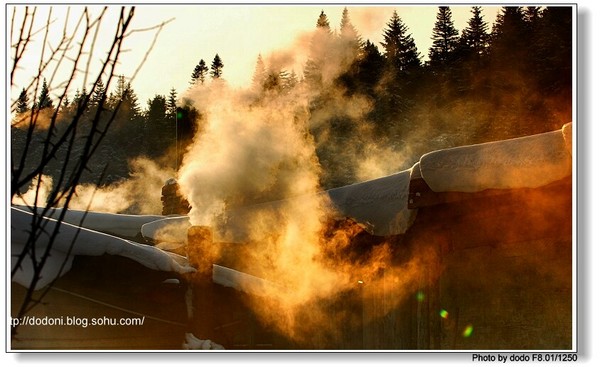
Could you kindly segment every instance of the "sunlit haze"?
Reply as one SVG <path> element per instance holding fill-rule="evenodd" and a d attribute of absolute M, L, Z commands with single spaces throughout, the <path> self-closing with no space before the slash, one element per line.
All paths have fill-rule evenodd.
<path fill-rule="evenodd" d="M 180 94 L 188 89 L 191 73 L 201 58 L 209 65 L 218 53 L 224 63 L 223 77 L 232 87 L 243 87 L 250 84 L 258 54 L 267 59 L 277 52 L 287 51 L 295 59 L 287 61 L 286 67 L 301 76 L 306 57 L 302 50 L 306 49 L 309 41 L 308 32 L 314 30 L 320 12 L 324 10 L 333 31 L 338 31 L 344 5 L 328 6 L 308 5 L 143 5 L 135 7 L 135 15 L 131 29 L 141 31 L 132 33 L 126 43 L 126 51 L 121 58 L 117 73 L 131 78 L 151 47 L 150 52 L 131 84 L 142 106 L 156 94 L 167 95 L 172 87 Z M 363 40 L 369 40 L 381 48 L 382 34 L 395 9 L 415 39 L 421 58 L 426 61 L 437 10 L 437 6 L 360 6 L 348 5 L 350 19 Z M 32 57 L 22 61 L 15 79 L 13 94 L 28 78 L 28 67 L 36 65 L 40 55 L 38 51 L 27 53 Z M 461 32 L 471 15 L 469 5 L 456 5 L 451 7 L 455 25 Z M 68 7 L 63 5 L 54 5 L 52 9 L 52 18 L 56 20 L 51 35 L 59 37 Z M 484 7 L 483 14 L 491 29 L 499 7 Z M 98 43 L 109 42 L 114 32 L 107 21 L 103 25 L 107 31 L 99 33 Z M 81 7 L 72 7 L 68 25 L 73 28 L 81 11 Z M 49 6 L 40 5 L 37 17 L 40 23 L 46 22 Z M 107 11 L 115 16 L 106 18 L 113 21 L 120 10 L 118 5 L 110 5 Z M 151 46 L 158 29 L 145 30 L 166 22 Z M 32 51 L 42 43 L 41 38 L 42 34 L 38 34 L 39 39 L 31 45 Z M 92 13 L 97 14 L 102 7 L 91 6 Z M 56 88 L 61 78 L 55 78 L 52 87 Z M 23 11 L 23 6 L 17 6 L 17 14 Z M 92 57 L 94 63 L 103 55 Z M 8 15 L 12 17 L 13 9 L 9 8 Z"/>
<path fill-rule="evenodd" d="M 577 346 L 577 244 L 577 167 L 580 105 L 576 76 L 590 74 L 579 64 L 577 38 L 590 18 L 580 17 L 578 5 L 506 7 L 438 4 L 237 4 L 45 5 L 6 6 L 7 120 L 11 231 L 11 344 L 14 349 L 76 347 L 82 350 L 101 340 L 101 347 L 161 349 L 412 350 L 571 350 Z M 83 296 L 50 302 L 35 317 L 70 309 L 95 317 L 85 306 L 95 296 L 110 316 L 119 309 L 159 323 L 133 330 L 89 328 L 85 339 L 79 331 L 28 322 L 30 304 L 41 304 L 36 294 L 54 296 L 56 290 Z M 113 264 L 113 254 L 126 258 Z"/>

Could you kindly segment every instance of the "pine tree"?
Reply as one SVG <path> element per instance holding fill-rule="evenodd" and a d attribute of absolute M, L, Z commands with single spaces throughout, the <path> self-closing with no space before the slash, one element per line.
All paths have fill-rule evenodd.
<path fill-rule="evenodd" d="M 126 91 L 123 97 L 124 106 L 129 113 L 130 118 L 128 119 L 133 120 L 141 116 L 141 111 L 139 105 L 137 96 L 133 90 L 131 85 L 128 81 L 126 88 Z"/>
<path fill-rule="evenodd" d="M 408 71 L 417 68 L 421 65 L 420 56 L 413 38 L 411 34 L 407 34 L 408 29 L 395 10 L 393 16 L 387 24 L 387 28 L 384 33 L 384 42 L 381 43 L 384 48 L 384 54 L 387 61 L 396 71 Z"/>
<path fill-rule="evenodd" d="M 131 85 L 122 74 L 117 79 L 115 90 L 111 95 L 110 107 L 116 109 L 116 116 L 107 136 L 107 144 L 112 146 L 117 150 L 122 150 L 128 156 L 133 156 L 146 153 L 147 146 L 139 143 L 140 140 L 144 141 L 146 130 L 144 124 L 144 115 L 141 110 L 139 105 L 138 98 Z"/>
<path fill-rule="evenodd" d="M 263 89 L 265 82 L 267 71 L 261 54 L 259 54 L 257 60 L 254 73 L 252 79 L 253 85 L 256 89 L 260 90 Z"/>
<path fill-rule="evenodd" d="M 526 28 L 524 15 L 522 7 L 505 6 L 498 14 L 497 18 L 492 30 L 492 41 L 495 47 L 513 47 L 517 46 L 514 42 L 522 43 L 522 36 Z"/>
<path fill-rule="evenodd" d="M 208 68 L 205 62 L 202 58 L 199 62 L 198 66 L 197 64 L 197 69 L 198 75 L 197 80 L 199 80 L 201 84 L 205 84 L 204 83 L 206 79 L 206 76 L 208 72 Z"/>
<path fill-rule="evenodd" d="M 114 95 L 112 97 L 118 105 L 120 102 L 119 110 L 119 114 L 121 117 L 125 117 L 125 120 L 130 121 L 134 120 L 138 118 L 142 115 L 140 109 L 137 97 L 130 83 L 126 81 L 124 75 L 120 75 L 117 79 L 117 83 Z"/>
<path fill-rule="evenodd" d="M 565 98 L 570 105 L 572 89 L 572 73 L 573 53 L 572 36 L 573 28 L 572 24 L 573 18 L 571 7 L 565 6 L 548 6 L 542 11 L 537 32 L 536 39 L 533 43 L 534 47 L 534 51 L 531 56 L 535 60 L 534 67 L 537 83 L 545 95 L 556 95 L 560 93 L 564 93 L 569 96 Z"/>
<path fill-rule="evenodd" d="M 80 104 L 82 104 L 82 102 L 85 97 L 85 95 L 82 95 L 82 94 L 79 89 L 77 89 L 73 98 L 72 104 L 75 109 L 77 109 Z"/>
<path fill-rule="evenodd" d="M 528 49 L 527 58 L 528 56 L 527 64 L 527 68 L 533 71 L 535 75 L 537 72 L 544 62 L 540 63 L 537 53 L 537 50 L 541 42 L 543 42 L 544 36 L 541 32 L 542 16 L 541 7 L 537 6 L 529 6 L 524 9 L 523 16 L 525 29 L 525 33 L 523 36 L 526 38 L 525 43 Z"/>
<path fill-rule="evenodd" d="M 452 18 L 452 14 L 450 8 L 446 6 L 439 6 L 432 37 L 433 43 L 429 50 L 429 56 L 431 64 L 435 66 L 440 65 L 446 65 L 450 60 L 452 55 L 458 46 L 459 37 L 458 36 L 458 31 L 455 27 Z"/>
<path fill-rule="evenodd" d="M 222 74 L 222 70 L 224 66 L 223 62 L 218 54 L 216 54 L 211 64 L 210 73 L 210 75 L 212 79 L 217 79 L 221 78 Z"/>
<path fill-rule="evenodd" d="M 304 78 L 312 87 L 317 89 L 322 87 L 324 82 L 323 78 L 324 74 L 327 74 L 327 69 L 332 67 L 331 58 L 331 53 L 334 52 L 333 47 L 332 48 L 334 39 L 331 30 L 328 19 L 324 11 L 321 11 L 316 24 L 316 28 L 312 36 L 310 46 L 308 58 L 304 70 Z"/>
<path fill-rule="evenodd" d="M 339 39 L 341 47 L 340 58 L 340 63 L 344 69 L 350 66 L 360 55 L 362 45 L 362 41 L 357 31 L 350 20 L 348 9 L 345 7 L 342 14 Z"/>
<path fill-rule="evenodd" d="M 356 29 L 351 22 L 349 15 L 348 9 L 344 8 L 340 25 L 340 37 L 343 42 L 347 46 L 353 51 L 356 56 L 359 52 L 362 46 L 362 42 L 358 33 Z"/>
<path fill-rule="evenodd" d="M 205 60 L 201 59 L 194 69 L 193 73 L 192 74 L 190 84 L 195 85 L 199 80 L 201 84 L 204 84 L 208 70 L 208 68 L 206 65 Z"/>
<path fill-rule="evenodd" d="M 167 113 L 167 101 L 165 97 L 161 95 L 155 95 L 152 99 L 148 100 L 148 109 L 146 112 L 146 119 L 153 121 L 157 121 L 159 122 L 164 120 Z"/>
<path fill-rule="evenodd" d="M 172 137 L 170 124 L 167 118 L 167 99 L 161 95 L 156 95 L 150 100 L 148 100 L 148 108 L 145 114 L 147 136 L 146 134 L 147 143 L 151 148 L 146 151 L 150 156 L 155 157 L 162 156 L 172 141 Z"/>
<path fill-rule="evenodd" d="M 540 20 L 541 18 L 541 7 L 539 6 L 527 6 L 524 13 L 524 18 L 527 23 L 534 23 Z"/>
<path fill-rule="evenodd" d="M 466 47 L 477 55 L 483 55 L 486 51 L 489 44 L 488 24 L 484 21 L 482 13 L 481 6 L 474 6 L 471 10 L 472 16 L 469 20 L 467 26 L 463 31 L 461 35 L 461 43 L 465 45 Z"/>
<path fill-rule="evenodd" d="M 285 90 L 290 90 L 294 89 L 299 82 L 298 79 L 297 75 L 293 69 L 285 80 L 284 87 Z"/>
<path fill-rule="evenodd" d="M 526 68 L 527 68 L 531 36 L 527 31 L 527 27 L 524 18 L 523 12 L 521 7 L 514 7 L 503 7 L 499 13 L 493 27 L 490 45 L 491 61 L 495 64 L 498 69 L 506 70 L 509 73 L 516 72 L 527 73 Z"/>
<path fill-rule="evenodd" d="M 376 45 L 369 40 L 367 40 L 363 48 L 361 57 L 358 63 L 358 72 L 357 79 L 361 90 L 370 95 L 375 96 L 375 91 L 376 87 L 379 83 L 385 64 L 385 58 L 380 52 Z"/>
<path fill-rule="evenodd" d="M 279 92 L 282 90 L 284 82 L 282 75 L 285 76 L 284 71 L 269 70 L 266 74 L 265 79 L 263 83 L 263 89 L 266 91 L 272 91 Z"/>
<path fill-rule="evenodd" d="M 129 122 L 141 123 L 143 114 L 140 108 L 137 96 L 132 88 L 131 84 L 126 79 L 124 75 L 120 75 L 117 79 L 116 87 L 113 93 L 111 93 L 109 100 L 109 108 L 114 109 L 118 108 L 117 116 L 115 123 L 116 127 L 113 132 L 117 131 L 120 128 L 126 126 L 130 127 Z"/>
<path fill-rule="evenodd" d="M 175 89 L 176 88 L 171 88 L 168 99 L 167 100 L 167 104 L 166 108 L 167 108 L 166 112 L 169 119 L 173 119 L 175 116 L 177 108 L 177 93 Z"/>
<path fill-rule="evenodd" d="M 289 85 L 290 73 L 290 72 L 284 69 L 283 69 L 279 71 L 280 88 L 280 92 L 287 92 L 287 86 Z"/>
<path fill-rule="evenodd" d="M 340 35 L 349 34 L 351 34 L 355 36 L 357 35 L 357 31 L 351 23 L 349 16 L 349 12 L 346 6 L 343 10 L 340 25 Z"/>
<path fill-rule="evenodd" d="M 19 114 L 27 112 L 30 108 L 29 103 L 29 98 L 25 88 L 23 88 L 18 98 L 16 108 L 16 112 Z"/>
<path fill-rule="evenodd" d="M 41 109 L 48 108 L 53 108 L 54 106 L 49 94 L 49 89 L 46 80 L 44 78 L 41 90 L 39 95 L 38 100 L 36 107 L 41 110 Z"/>
<path fill-rule="evenodd" d="M 61 108 L 61 112 L 66 112 L 70 110 L 71 108 L 71 102 L 66 94 L 65 95 L 63 99 Z"/>
<path fill-rule="evenodd" d="M 117 106 L 120 100 L 120 98 L 117 93 L 116 90 L 114 90 L 109 93 L 109 94 L 107 102 L 107 105 L 109 109 L 113 109 L 114 110 Z"/>
<path fill-rule="evenodd" d="M 323 10 L 322 10 L 317 21 L 317 23 L 316 25 L 318 29 L 321 29 L 331 32 L 331 30 L 328 18 L 327 17 Z"/>
<path fill-rule="evenodd" d="M 384 48 L 385 66 L 385 72 L 382 78 L 382 87 L 377 94 L 377 105 L 374 112 L 379 116 L 376 128 L 377 135 L 386 136 L 394 133 L 398 139 L 402 133 L 406 133 L 414 129 L 414 124 L 407 118 L 416 104 L 416 97 L 420 86 L 421 68 L 420 54 L 417 50 L 414 40 L 408 32 L 408 29 L 395 10 L 384 32 L 384 42 L 381 43 Z"/>
<path fill-rule="evenodd" d="M 96 107 L 100 105 L 106 98 L 106 89 L 102 81 L 103 80 L 99 80 L 95 87 L 91 97 L 90 98 L 90 107 Z"/>
<path fill-rule="evenodd" d="M 128 91 L 127 90 L 127 86 L 128 84 L 124 76 L 125 75 L 119 75 L 117 79 L 117 83 L 115 91 L 115 96 L 118 100 L 122 100 L 125 96 Z"/>
<path fill-rule="evenodd" d="M 346 94 L 351 95 L 357 92 L 357 75 L 359 71 L 359 60 L 361 57 L 363 42 L 356 29 L 352 24 L 350 20 L 348 9 L 344 8 L 340 25 L 340 32 L 337 40 L 333 57 L 334 62 L 339 66 L 338 75 L 335 81 L 343 89 Z"/>

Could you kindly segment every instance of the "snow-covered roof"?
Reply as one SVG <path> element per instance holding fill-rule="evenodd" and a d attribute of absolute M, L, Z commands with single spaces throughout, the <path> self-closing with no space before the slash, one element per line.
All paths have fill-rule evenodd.
<path fill-rule="evenodd" d="M 569 123 L 561 130 L 518 138 L 494 142 L 472 145 L 440 150 L 423 155 L 419 161 L 420 175 L 434 192 L 477 192 L 489 189 L 537 188 L 569 176 L 572 172 L 571 141 L 571 124 Z"/>
<path fill-rule="evenodd" d="M 283 290 L 275 284 L 264 279 L 226 267 L 215 264 L 213 264 L 212 271 L 212 278 L 214 283 L 221 285 L 225 287 L 230 287 L 243 292 L 260 296 L 270 295 L 279 293 Z"/>
<path fill-rule="evenodd" d="M 440 150 L 423 155 L 413 168 L 381 178 L 329 190 L 319 195 L 327 195 L 334 208 L 340 215 L 351 218 L 365 227 L 372 234 L 382 236 L 402 234 L 407 231 L 416 215 L 416 210 L 407 209 L 411 176 L 422 178 L 434 192 L 461 192 L 470 193 L 490 189 L 536 188 L 565 178 L 572 174 L 571 139 L 571 124 L 567 124 L 561 130 L 514 139 Z M 122 239 L 99 231 L 129 237 L 140 233 L 146 238 L 159 242 L 164 241 L 183 244 L 187 241 L 187 230 L 191 225 L 188 217 L 134 216 L 68 210 L 48 260 L 36 289 L 43 287 L 57 277 L 60 268 L 64 263 L 63 273 L 69 270 L 74 255 L 96 255 L 109 254 L 127 257 L 151 269 L 181 272 L 194 271 L 184 257 L 149 246 Z M 244 241 L 244 224 L 248 217 L 257 210 L 276 210 L 287 202 L 283 200 L 234 209 L 225 215 L 229 234 L 234 236 L 225 240 Z M 12 245 L 13 264 L 26 243 L 32 217 L 31 211 L 14 206 L 11 211 Z M 256 290 L 266 286 L 260 279 L 246 276 L 231 269 L 216 267 L 214 275 L 225 284 Z M 31 260 L 26 258 L 13 280 L 25 286 L 29 286 L 33 274 Z M 56 219 L 45 218 L 46 230 L 35 243 L 39 253 L 48 246 L 49 236 L 56 224 Z M 60 212 L 56 210 L 48 212 L 50 217 L 57 217 Z"/>
<path fill-rule="evenodd" d="M 122 237 L 134 237 L 141 233 L 141 229 L 144 224 L 165 218 L 165 216 L 159 215 L 130 215 L 68 209 L 64 214 L 63 222 L 89 229 Z M 64 210 L 63 208 L 49 208 L 44 215 L 50 218 L 58 219 Z M 31 212 L 32 208 L 20 205 L 13 205 L 13 207 L 26 211 Z"/>
<path fill-rule="evenodd" d="M 386 177 L 333 189 L 326 191 L 336 209 L 345 216 L 351 218 L 362 225 L 372 234 L 381 236 L 401 234 L 409 228 L 415 216 L 415 212 L 407 208 L 410 177 L 410 169 Z"/>
<path fill-rule="evenodd" d="M 163 242 L 184 244 L 187 240 L 187 229 L 192 226 L 188 216 L 178 216 L 176 217 L 167 217 L 143 224 L 141 228 L 141 234 L 146 239 L 156 243 Z"/>
<path fill-rule="evenodd" d="M 50 248 L 50 254 L 41 270 L 41 277 L 37 283 L 35 289 L 41 289 L 58 277 L 69 271 L 72 263 L 73 256 L 79 255 L 98 256 L 106 254 L 122 256 L 133 260 L 150 269 L 182 273 L 195 272 L 194 268 L 189 265 L 186 257 L 163 251 L 155 247 L 138 243 L 103 233 L 75 226 L 68 223 L 61 223 L 59 231 Z M 12 206 L 11 211 L 11 269 L 15 268 L 19 256 L 28 242 L 31 230 L 31 224 L 34 217 L 32 213 Z M 50 245 L 50 238 L 58 223 L 55 219 L 44 217 L 42 224 L 44 229 L 35 241 L 36 258 L 38 262 Z M 33 260 L 28 253 L 24 258 L 12 280 L 26 287 L 30 287 L 34 274 Z"/>
<path fill-rule="evenodd" d="M 372 234 L 382 236 L 402 234 L 409 228 L 417 212 L 408 208 L 409 188 L 411 177 L 421 177 L 434 192 L 462 192 L 469 193 L 492 189 L 537 188 L 569 176 L 572 172 L 571 141 L 571 122 L 560 130 L 519 138 L 439 150 L 423 155 L 417 163 L 410 169 L 380 178 L 333 189 L 324 192 L 340 215 L 351 218 L 363 226 Z M 227 237 L 221 240 L 237 242 L 244 240 L 245 225 L 254 213 L 266 210 L 277 210 L 287 202 L 283 200 L 258 204 L 231 210 L 223 216 L 227 218 Z M 175 224 L 183 230 L 171 232 L 169 240 L 182 243 L 186 241 L 187 235 L 185 229 L 191 225 L 188 218 L 184 216 L 176 218 L 165 218 L 142 225 L 142 233 L 144 237 L 161 241 L 161 235 L 168 226 Z"/>
<path fill-rule="evenodd" d="M 329 190 L 319 194 L 327 196 L 334 209 L 342 216 L 351 218 L 361 225 L 372 234 L 382 236 L 400 234 L 406 231 L 414 218 L 414 211 L 407 208 L 408 187 L 410 180 L 410 169 L 386 177 Z M 277 212 L 287 205 L 291 205 L 288 200 L 280 200 L 231 209 L 225 213 L 226 222 L 221 230 L 217 229 L 214 234 L 218 242 L 243 242 L 249 239 L 248 224 L 257 213 L 272 211 Z M 144 224 L 141 229 L 142 237 L 158 242 L 175 242 L 184 243 L 187 239 L 187 230 L 191 225 L 188 216 L 163 218 Z"/>

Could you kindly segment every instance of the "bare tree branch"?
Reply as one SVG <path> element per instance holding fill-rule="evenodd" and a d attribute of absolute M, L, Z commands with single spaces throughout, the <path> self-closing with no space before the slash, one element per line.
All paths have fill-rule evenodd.
<path fill-rule="evenodd" d="M 31 261 L 33 275 L 22 304 L 15 317 L 21 317 L 42 301 L 48 290 L 36 298 L 34 293 L 51 253 L 70 203 L 76 193 L 84 172 L 91 170 L 89 164 L 118 116 L 123 100 L 112 106 L 110 115 L 105 113 L 107 100 L 105 94 L 98 102 L 93 113 L 88 113 L 92 94 L 97 91 L 104 78 L 109 86 L 116 75 L 116 68 L 124 51 L 124 42 L 132 33 L 155 30 L 156 34 L 144 57 L 131 78 L 135 77 L 150 53 L 162 28 L 167 22 L 146 29 L 130 30 L 136 7 L 122 7 L 114 29 L 114 35 L 101 60 L 101 66 L 93 69 L 92 58 L 99 51 L 97 42 L 101 27 L 108 13 L 106 6 L 93 18 L 86 6 L 76 22 L 74 31 L 69 31 L 68 24 L 71 13 L 69 8 L 62 29 L 62 34 L 56 43 L 52 44 L 48 42 L 53 22 L 51 8 L 45 21 L 42 47 L 37 66 L 37 75 L 31 78 L 24 89 L 32 93 L 35 100 L 38 96 L 44 73 L 50 74 L 49 89 L 58 85 L 58 106 L 52 110 L 45 109 L 35 103 L 29 114 L 11 123 L 12 127 L 26 129 L 20 158 L 11 156 L 11 199 L 20 196 L 20 189 L 36 178 L 34 201 L 30 208 L 32 215 L 27 241 L 19 254 L 11 254 L 14 260 L 11 272 L 13 277 L 26 261 Z M 11 43 L 14 52 L 11 74 L 11 87 L 15 87 L 15 75 L 26 55 L 35 34 L 33 30 L 37 8 L 25 7 L 20 29 L 16 31 L 18 15 L 15 6 L 11 20 L 11 37 L 18 33 Z M 66 122 L 59 108 L 68 97 L 69 89 L 80 76 L 83 80 L 84 89 L 89 78 L 93 79 L 90 92 L 84 94 L 74 110 L 67 115 L 70 120 Z M 41 204 L 44 175 L 48 173 L 50 163 L 63 157 L 52 189 L 47 195 L 46 202 Z M 47 227 L 49 211 L 61 203 L 63 208 L 51 229 Z M 65 62 L 72 63 L 66 79 L 57 83 L 56 79 Z M 36 162 L 29 162 L 29 157 L 34 145 L 40 153 Z M 42 119 L 48 116 L 51 112 L 46 132 L 42 134 Z M 36 247 L 41 235 L 48 238 L 46 247 Z M 97 185 L 104 179 L 106 166 L 98 179 Z M 42 136 L 42 141 L 35 141 Z M 11 331 L 16 334 L 16 327 Z"/>
<path fill-rule="evenodd" d="M 15 51 L 14 61 L 10 79 L 11 81 L 11 85 L 13 85 L 14 79 L 14 74 L 25 51 L 29 43 L 33 36 L 32 31 L 33 24 L 37 8 L 34 8 L 33 13 L 29 16 L 29 8 L 25 6 L 25 12 L 19 34 L 17 43 L 14 47 Z M 29 27 L 27 31 L 27 36 L 24 37 L 24 34 L 28 19 L 29 21 Z M 13 20 L 16 13 L 16 8 L 13 8 Z M 11 28 L 11 36 L 12 34 L 12 25 Z"/>
<path fill-rule="evenodd" d="M 132 76 L 132 80 L 136 77 L 141 68 L 146 61 L 158 38 L 158 37 L 164 26 L 173 20 L 173 18 L 160 24 L 154 27 L 146 28 L 145 30 L 153 30 L 157 29 L 157 30 L 150 46 L 147 50 L 147 51 L 144 55 L 142 62 L 138 65 L 138 67 L 134 72 Z M 135 30 L 136 32 L 143 31 L 143 30 Z M 130 34 L 134 32 L 130 32 L 129 34 Z"/>

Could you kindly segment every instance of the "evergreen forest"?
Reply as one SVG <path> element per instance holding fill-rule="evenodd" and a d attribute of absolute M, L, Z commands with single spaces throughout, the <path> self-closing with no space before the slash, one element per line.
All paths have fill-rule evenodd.
<path fill-rule="evenodd" d="M 248 104 L 259 104 L 282 95 L 301 92 L 309 99 L 306 132 L 315 141 L 316 155 L 322 168 L 321 187 L 325 189 L 355 183 L 363 178 L 350 156 L 401 152 L 402 158 L 393 169 L 397 171 L 409 168 L 421 155 L 433 150 L 524 136 L 558 129 L 572 119 L 573 48 L 572 8 L 556 6 L 503 7 L 495 20 L 485 19 L 480 6 L 473 6 L 467 26 L 458 30 L 454 24 L 451 7 L 440 6 L 431 32 L 432 46 L 427 50 L 419 50 L 405 21 L 394 10 L 381 32 L 384 42 L 376 43 L 364 38 L 352 22 L 351 8 L 344 9 L 340 25 L 332 25 L 324 12 L 318 13 L 310 51 L 303 70 L 286 70 L 270 64 L 259 54 L 249 92 L 253 96 Z M 51 91 L 45 81 L 35 95 L 29 95 L 24 87 L 18 98 L 11 128 L 12 160 L 26 163 L 44 147 L 36 143 L 60 134 L 74 115 L 81 116 L 80 138 L 86 135 L 85 120 L 96 116 L 112 123 L 93 127 L 103 130 L 102 141 L 93 154 L 80 181 L 105 185 L 128 179 L 131 174 L 128 162 L 136 157 L 145 157 L 164 167 L 175 168 L 195 134 L 201 134 L 204 116 L 202 107 L 182 97 L 187 91 L 161 91 L 148 101 L 139 101 L 134 87 L 121 75 L 109 90 L 101 83 L 96 84 L 93 91 L 77 90 L 69 99 L 53 100 Z M 190 88 L 226 81 L 224 70 L 236 60 L 224 60 L 217 54 L 212 59 L 201 59 L 190 73 Z M 58 123 L 50 131 L 40 128 L 31 133 L 22 127 L 32 115 L 41 120 L 56 113 Z M 62 174 L 59 162 L 74 152 L 63 149 L 56 152 L 45 173 L 54 177 Z M 362 113 L 355 113 L 348 105 L 365 105 Z M 71 149 L 84 149 L 76 144 Z"/>

